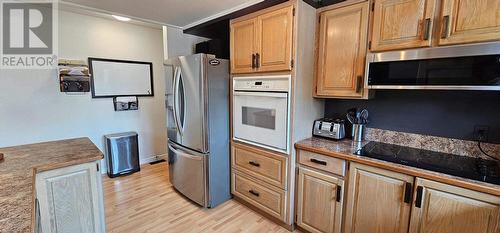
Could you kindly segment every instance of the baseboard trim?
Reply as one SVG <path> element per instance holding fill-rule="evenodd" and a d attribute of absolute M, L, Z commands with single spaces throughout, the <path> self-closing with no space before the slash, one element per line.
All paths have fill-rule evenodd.
<path fill-rule="evenodd" d="M 157 160 L 165 159 L 166 161 L 167 157 L 167 154 L 160 154 L 162 155 L 157 155 L 146 158 L 140 159 L 140 165 L 148 164 L 152 162 L 159 161 Z"/>
<path fill-rule="evenodd" d="M 142 165 L 148 164 L 152 162 L 158 161 L 163 159 L 167 160 L 168 156 L 167 154 L 159 154 L 161 155 L 150 156 L 152 157 L 144 158 L 139 160 L 139 164 Z M 103 160 L 102 158 L 101 163 L 101 167 L 104 169 L 101 169 L 101 173 L 104 174 L 108 173 L 107 172 L 107 166 L 104 158 Z"/>

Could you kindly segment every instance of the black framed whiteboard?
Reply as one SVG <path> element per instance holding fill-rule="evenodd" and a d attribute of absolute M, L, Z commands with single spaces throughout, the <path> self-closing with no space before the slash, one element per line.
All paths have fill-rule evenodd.
<path fill-rule="evenodd" d="M 89 57 L 88 62 L 91 75 L 91 79 L 92 98 L 106 98 L 128 96 L 154 96 L 153 71 L 153 66 L 151 62 L 120 60 Z"/>

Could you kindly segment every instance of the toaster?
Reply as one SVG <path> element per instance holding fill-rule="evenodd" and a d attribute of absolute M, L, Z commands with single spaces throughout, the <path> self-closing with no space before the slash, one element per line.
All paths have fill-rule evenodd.
<path fill-rule="evenodd" d="M 344 120 L 340 119 L 322 118 L 324 119 L 319 119 L 314 121 L 313 128 L 313 135 L 316 136 L 339 140 L 345 138 L 345 124 Z"/>

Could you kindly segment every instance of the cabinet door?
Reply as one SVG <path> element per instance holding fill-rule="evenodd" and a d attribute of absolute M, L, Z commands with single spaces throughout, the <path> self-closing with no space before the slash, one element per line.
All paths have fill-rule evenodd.
<path fill-rule="evenodd" d="M 278 71 L 291 70 L 292 50 L 293 11 L 293 5 L 258 16 L 258 33 L 259 37 L 258 44 L 257 63 L 258 71 L 261 72 Z"/>
<path fill-rule="evenodd" d="M 256 26 L 257 20 L 254 18 L 248 20 L 232 23 L 230 26 L 230 45 L 231 57 L 230 61 L 231 65 L 231 73 L 248 73 L 254 71 L 254 60 L 257 49 L 256 47 L 257 43 L 257 35 Z"/>
<path fill-rule="evenodd" d="M 496 233 L 500 232 L 500 197 L 477 192 L 428 180 L 417 178 L 416 185 L 415 203 L 412 209 L 412 216 L 410 226 L 410 233 Z"/>
<path fill-rule="evenodd" d="M 413 177 L 368 166 L 351 163 L 347 200 L 345 228 L 345 233 L 407 233 L 408 227 L 410 216 Z"/>
<path fill-rule="evenodd" d="M 320 16 L 320 22 L 317 61 L 316 95 L 322 97 L 361 97 L 363 89 L 363 80 L 366 57 L 368 17 L 368 2 L 358 4 L 323 12 Z"/>
<path fill-rule="evenodd" d="M 435 8 L 435 0 L 375 0 L 373 11 L 373 27 L 371 43 L 371 51 L 378 51 L 402 49 L 421 47 L 431 47 L 432 27 Z"/>
<path fill-rule="evenodd" d="M 500 0 L 443 0 L 443 3 L 441 17 L 441 33 L 439 43 L 441 45 L 478 42 L 500 40 Z"/>
<path fill-rule="evenodd" d="M 40 212 L 41 228 L 43 233 L 60 232 L 84 233 L 101 232 L 105 232 L 104 221 L 104 213 L 102 195 L 102 186 L 100 174 L 97 172 L 97 163 L 88 163 L 44 172 L 40 173 L 36 175 L 36 193 L 40 208 Z"/>
<path fill-rule="evenodd" d="M 338 178 L 308 169 L 303 167 L 299 167 L 298 181 L 297 216 L 297 224 L 301 227 L 311 232 L 340 233 L 341 228 L 342 210 L 342 195 L 342 189 L 344 182 L 343 180 Z"/>

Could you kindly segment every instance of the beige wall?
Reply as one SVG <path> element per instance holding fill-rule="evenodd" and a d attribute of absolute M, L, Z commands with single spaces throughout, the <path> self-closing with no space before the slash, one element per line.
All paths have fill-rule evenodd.
<path fill-rule="evenodd" d="M 139 140 L 140 154 L 142 162 L 149 161 L 154 155 L 166 154 L 165 107 L 164 109 L 165 78 L 163 62 L 163 35 L 160 27 L 156 28 L 120 22 L 114 20 L 68 12 L 60 10 L 59 19 L 59 58 L 87 60 L 88 57 L 94 57 L 133 60 L 153 62 L 153 68 L 155 97 L 139 97 L 139 111 L 114 112 L 112 99 L 92 99 L 90 93 L 74 95 L 70 95 L 60 92 L 56 70 L 0 70 L 0 147 L 54 140 L 79 137 L 88 137 L 103 150 L 103 135 L 112 133 L 128 131 L 135 131 L 139 133 Z M 179 45 L 172 44 L 173 51 L 188 51 L 193 46 L 184 42 Z M 178 39 L 182 42 L 182 35 L 177 35 Z"/>

